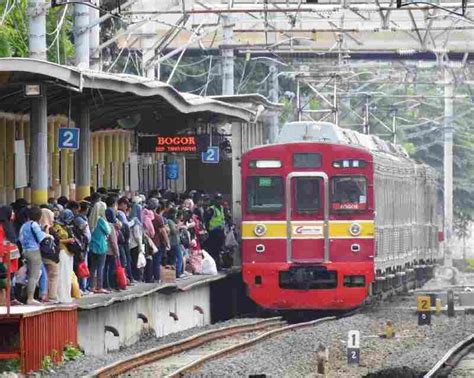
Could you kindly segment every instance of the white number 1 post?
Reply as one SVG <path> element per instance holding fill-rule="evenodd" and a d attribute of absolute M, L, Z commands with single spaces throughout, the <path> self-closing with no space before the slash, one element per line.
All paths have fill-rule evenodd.
<path fill-rule="evenodd" d="M 360 331 L 356 330 L 352 330 L 348 332 L 347 351 L 347 360 L 349 365 L 353 364 L 358 365 L 359 365 L 360 361 Z"/>

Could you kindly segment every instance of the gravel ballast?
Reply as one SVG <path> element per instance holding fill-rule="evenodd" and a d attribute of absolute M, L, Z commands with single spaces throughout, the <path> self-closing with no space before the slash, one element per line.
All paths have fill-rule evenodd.
<path fill-rule="evenodd" d="M 317 375 L 316 351 L 321 344 L 329 348 L 329 377 L 360 377 L 368 375 L 375 377 L 380 376 L 403 377 L 416 376 L 429 370 L 451 347 L 474 330 L 474 315 L 468 315 L 449 318 L 445 315 L 432 315 L 432 326 L 417 326 L 418 316 L 413 310 L 413 297 L 408 304 L 399 300 L 390 305 L 385 304 L 377 308 L 369 308 L 356 315 L 317 325 L 308 329 L 297 330 L 265 341 L 239 354 L 207 363 L 195 374 L 199 376 L 221 376 L 238 377 L 265 374 L 272 377 L 304 377 Z M 359 367 L 348 366 L 346 348 L 347 333 L 351 330 L 359 330 L 361 334 L 361 343 L 360 348 L 361 362 Z M 383 332 L 386 320 L 393 320 L 397 336 L 393 339 L 384 339 L 378 336 Z"/>
<path fill-rule="evenodd" d="M 80 377 L 105 366 L 120 360 L 128 358 L 138 353 L 163 345 L 181 340 L 199 333 L 228 326 L 251 322 L 262 319 L 242 318 L 240 319 L 234 319 L 205 326 L 192 328 L 184 331 L 171 334 L 158 338 L 153 335 L 144 335 L 140 341 L 133 345 L 110 353 L 102 356 L 83 356 L 77 360 L 71 361 L 55 368 L 47 375 L 52 376 Z"/>

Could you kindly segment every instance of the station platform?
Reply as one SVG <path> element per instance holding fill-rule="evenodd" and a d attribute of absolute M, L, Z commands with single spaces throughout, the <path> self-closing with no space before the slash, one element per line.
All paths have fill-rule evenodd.
<path fill-rule="evenodd" d="M 86 296 L 76 301 L 78 309 L 78 344 L 85 354 L 94 355 L 102 355 L 119 348 L 132 345 L 139 340 L 142 334 L 153 332 L 157 337 L 199 326 L 203 326 L 211 323 L 214 317 L 213 312 L 218 312 L 219 303 L 214 303 L 214 298 L 221 297 L 219 293 L 226 292 L 234 284 L 230 282 L 238 276 L 238 271 L 230 271 L 216 275 L 197 275 L 179 279 L 174 283 L 167 283 L 153 284 L 141 283 L 128 287 L 126 291 L 116 292 L 109 294 L 95 294 Z"/>
<path fill-rule="evenodd" d="M 61 358 L 61 352 L 68 344 L 77 345 L 88 355 L 103 355 L 110 351 L 134 344 L 143 335 L 152 333 L 157 337 L 199 326 L 203 326 L 219 320 L 227 319 L 232 316 L 233 303 L 238 303 L 237 293 L 243 292 L 238 288 L 241 281 L 239 268 L 214 275 L 195 275 L 179 279 L 174 283 L 138 283 L 122 291 L 105 294 L 91 294 L 75 301 L 71 305 L 12 306 L 8 315 L 6 306 L 0 306 L 0 359 L 20 359 L 22 374 L 40 369 L 43 359 L 48 356 L 58 363 Z"/>

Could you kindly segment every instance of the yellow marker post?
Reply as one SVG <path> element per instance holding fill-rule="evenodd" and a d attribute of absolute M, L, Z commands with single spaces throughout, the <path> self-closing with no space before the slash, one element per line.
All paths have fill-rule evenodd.
<path fill-rule="evenodd" d="M 428 296 L 418 296 L 417 299 L 417 311 L 420 312 L 429 312 L 431 309 L 431 305 L 430 307 L 431 302 L 431 298 Z"/>
<path fill-rule="evenodd" d="M 437 315 L 439 315 L 441 313 L 442 307 L 441 308 L 442 303 L 440 298 L 437 298 L 436 301 L 436 306 L 435 310 Z"/>
<path fill-rule="evenodd" d="M 385 338 L 389 339 L 394 337 L 395 336 L 395 332 L 393 322 L 390 320 L 389 319 L 386 323 L 384 331 Z"/>
<path fill-rule="evenodd" d="M 418 325 L 430 325 L 431 323 L 431 297 L 429 296 L 418 296 L 417 299 L 418 322 Z"/>

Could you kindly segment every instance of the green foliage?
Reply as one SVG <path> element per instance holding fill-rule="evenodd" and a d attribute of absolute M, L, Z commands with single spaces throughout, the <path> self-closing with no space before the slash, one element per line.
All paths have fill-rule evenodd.
<path fill-rule="evenodd" d="M 282 110 L 279 116 L 279 125 L 283 125 L 288 122 L 293 121 L 294 114 L 294 110 L 292 102 L 286 97 L 281 97 L 278 102 L 284 105 Z"/>
<path fill-rule="evenodd" d="M 318 110 L 320 108 L 321 104 L 320 100 L 317 100 L 319 99 L 315 97 L 311 97 L 309 101 L 309 109 L 312 110 Z"/>
<path fill-rule="evenodd" d="M 61 64 L 67 64 L 69 59 L 73 57 L 74 53 L 74 48 L 71 39 L 73 24 L 72 16 L 62 14 L 66 11 L 66 7 L 57 7 L 55 8 L 50 8 L 47 17 L 47 36 L 48 56 L 48 60 L 54 62 Z M 59 32 L 57 29 L 61 21 L 62 19 L 62 24 Z"/>
<path fill-rule="evenodd" d="M 28 33 L 27 0 L 17 0 L 15 6 L 10 9 L 11 3 L 4 1 L 0 3 L 0 15 L 4 14 L 6 5 L 9 10 L 4 21 L 0 26 L 0 57 L 29 57 Z M 66 10 L 65 6 L 56 8 L 50 8 L 48 11 L 46 25 L 48 53 L 48 60 L 53 62 L 65 64 L 74 55 L 73 45 L 71 40 L 72 26 L 72 17 L 67 15 L 63 18 L 63 14 Z M 64 20 L 57 35 L 57 27 L 62 18 Z"/>
<path fill-rule="evenodd" d="M 27 0 L 19 0 L 13 8 L 9 12 L 2 25 L 0 25 L 2 32 L 0 33 L 1 45 L 9 47 L 0 51 L 0 56 L 26 57 L 28 56 L 28 24 L 26 16 Z M 4 14 L 6 5 L 12 5 L 7 3 L 7 2 L 0 2 L 0 14 Z"/>
<path fill-rule="evenodd" d="M 63 355 L 63 362 L 71 361 L 75 360 L 83 355 L 82 351 L 78 348 L 71 344 L 69 344 L 64 348 Z"/>
<path fill-rule="evenodd" d="M 410 142 L 407 142 L 402 144 L 405 149 L 409 155 L 412 155 L 416 152 L 416 148 L 414 144 Z"/>
<path fill-rule="evenodd" d="M 0 57 L 9 57 L 12 55 L 12 51 L 10 46 L 10 42 L 9 42 L 7 33 L 6 28 L 2 27 L 0 30 Z"/>
<path fill-rule="evenodd" d="M 474 271 L 474 259 L 466 259 L 466 261 L 468 265 L 467 270 L 472 271 Z"/>
<path fill-rule="evenodd" d="M 18 373 L 20 370 L 20 360 L 18 359 L 9 359 L 7 360 L 0 360 L 0 373 L 3 372 L 9 372 Z"/>
<path fill-rule="evenodd" d="M 41 363 L 41 369 L 44 371 L 51 371 L 54 366 L 54 362 L 52 357 L 47 355 L 48 356 L 44 356 Z"/>

